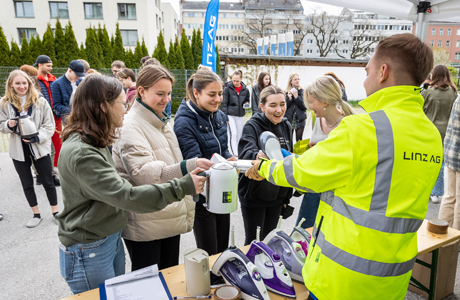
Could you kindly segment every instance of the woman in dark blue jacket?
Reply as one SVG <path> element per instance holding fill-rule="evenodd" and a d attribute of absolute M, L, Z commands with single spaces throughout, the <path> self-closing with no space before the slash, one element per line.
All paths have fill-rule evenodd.
<path fill-rule="evenodd" d="M 228 159 L 233 159 L 228 149 L 228 145 L 226 117 L 224 113 L 218 109 L 219 105 L 222 101 L 222 82 L 218 75 L 207 68 L 201 66 L 196 73 L 192 75 L 187 84 L 186 99 L 183 100 L 175 116 L 174 131 L 178 139 L 179 145 L 184 159 L 189 159 L 197 157 L 210 159 L 215 152 Z M 194 231 L 197 247 L 208 252 L 210 256 L 224 251 L 228 246 L 230 226 L 230 214 L 215 214 L 208 211 L 203 205 L 205 201 L 204 197 L 200 194 L 200 199 L 196 206 L 194 227 Z"/>
<path fill-rule="evenodd" d="M 260 238 L 264 239 L 269 232 L 275 229 L 284 205 L 288 205 L 292 194 L 292 188 L 282 187 L 273 184 L 266 180 L 260 181 L 252 180 L 245 176 L 241 176 L 239 184 L 239 197 L 245 230 L 245 245 L 250 244 L 256 237 L 256 230 L 257 226 L 261 226 L 261 234 Z M 258 149 L 262 148 L 259 142 L 260 135 L 265 131 L 269 131 L 277 136 L 283 149 L 293 152 L 293 145 L 291 127 L 289 121 L 284 117 L 287 107 L 284 93 L 281 88 L 274 86 L 268 86 L 261 91 L 260 98 L 260 103 L 261 113 L 257 113 L 244 125 L 242 138 L 240 140 L 238 148 L 240 159 L 250 160 L 254 160 L 259 157 L 263 157 L 267 158 L 263 152 Z"/>

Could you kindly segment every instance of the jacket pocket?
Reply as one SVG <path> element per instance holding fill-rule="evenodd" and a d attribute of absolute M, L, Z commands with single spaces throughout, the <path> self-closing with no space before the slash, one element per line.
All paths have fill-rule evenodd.
<path fill-rule="evenodd" d="M 61 244 L 59 248 L 59 254 L 60 268 L 61 276 L 67 281 L 72 279 L 75 260 L 75 256 L 74 252 L 69 251 Z"/>

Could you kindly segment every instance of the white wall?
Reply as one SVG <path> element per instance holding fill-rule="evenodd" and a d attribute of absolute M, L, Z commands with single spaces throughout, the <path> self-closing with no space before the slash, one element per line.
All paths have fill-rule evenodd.
<path fill-rule="evenodd" d="M 243 82 L 249 86 L 252 87 L 257 81 L 258 74 L 263 71 L 267 72 L 271 75 L 273 83 L 284 90 L 286 88 L 289 76 L 292 73 L 298 73 L 301 80 L 301 86 L 305 87 L 309 84 L 316 78 L 323 75 L 328 72 L 334 72 L 344 83 L 346 88 L 346 92 L 349 100 L 361 100 L 367 97 L 363 85 L 366 75 L 364 67 L 329 67 L 307 66 L 284 66 L 270 67 L 262 66 L 258 67 L 250 66 L 246 67 L 233 65 L 227 65 L 229 77 L 230 77 L 237 68 L 243 71 Z"/>

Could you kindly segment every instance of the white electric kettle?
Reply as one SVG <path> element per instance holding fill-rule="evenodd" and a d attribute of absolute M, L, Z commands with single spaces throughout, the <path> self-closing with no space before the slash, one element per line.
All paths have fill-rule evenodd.
<path fill-rule="evenodd" d="M 12 120 L 16 120 L 18 124 L 16 133 L 21 136 L 21 138 L 25 139 L 29 139 L 38 135 L 39 134 L 35 124 L 31 117 L 27 115 L 25 115 L 15 118 L 10 119 Z"/>

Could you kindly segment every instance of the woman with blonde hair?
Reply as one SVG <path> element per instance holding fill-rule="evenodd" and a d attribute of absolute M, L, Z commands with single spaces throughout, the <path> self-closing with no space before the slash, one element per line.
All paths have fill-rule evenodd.
<path fill-rule="evenodd" d="M 163 183 L 176 178 L 181 178 L 198 167 L 208 170 L 212 163 L 206 159 L 198 158 L 184 160 L 175 134 L 169 123 L 171 117 L 163 112 L 170 99 L 174 79 L 168 71 L 161 66 L 145 65 L 138 74 L 137 85 L 137 94 L 119 132 L 119 139 L 113 148 L 113 156 L 117 170 L 121 177 L 126 179 L 134 186 Z M 195 206 L 191 196 L 186 196 L 179 202 L 169 205 L 161 211 L 145 214 L 140 214 L 128 212 L 128 224 L 123 230 L 122 235 L 131 258 L 133 271 L 155 264 L 161 269 L 167 268 L 178 264 L 179 260 L 180 234 L 191 231 L 193 226 Z"/>
<path fill-rule="evenodd" d="M 433 123 L 440 132 L 443 142 L 445 137 L 448 123 L 452 108 L 457 97 L 457 88 L 452 81 L 449 69 L 444 65 L 436 65 L 431 71 L 429 83 L 429 87 L 421 93 L 425 101 L 423 108 L 426 115 Z M 431 201 L 434 203 L 438 203 L 443 198 L 444 192 L 444 161 L 441 166 L 441 170 L 435 185 L 430 196 Z M 456 194 L 449 191 L 451 196 Z M 446 173 L 451 172 L 448 168 Z"/>
<path fill-rule="evenodd" d="M 304 96 L 306 106 L 316 114 L 316 119 L 310 140 L 310 146 L 313 147 L 318 143 L 326 139 L 331 131 L 336 128 L 344 117 L 355 114 L 352 107 L 342 99 L 342 93 L 339 85 L 333 77 L 329 76 L 321 76 L 314 81 L 305 89 Z M 302 225 L 303 228 L 308 228 L 313 226 L 314 224 L 319 205 L 321 193 L 305 193 L 296 224 L 303 218 L 307 219 Z"/>
<path fill-rule="evenodd" d="M 33 86 L 33 82 L 25 72 L 18 70 L 10 72 L 5 88 L 6 92 L 4 97 L 0 100 L 0 131 L 5 134 L 10 134 L 9 154 L 13 161 L 14 166 L 20 178 L 24 193 L 34 215 L 32 219 L 27 222 L 26 226 L 30 228 L 38 226 L 42 219 L 38 206 L 34 186 L 33 178 L 30 169 L 31 165 L 34 165 L 41 179 L 47 195 L 47 197 L 52 209 L 53 219 L 58 212 L 56 191 L 52 175 L 52 166 L 50 158 L 51 146 L 51 138 L 55 130 L 55 125 L 52 111 L 48 103 L 45 98 L 39 96 L 38 92 Z M 29 116 L 36 127 L 38 131 L 38 135 L 28 139 L 22 139 L 18 132 L 18 124 L 16 120 L 11 120 L 23 116 Z"/>
<path fill-rule="evenodd" d="M 307 117 L 306 112 L 307 109 L 304 103 L 303 94 L 303 90 L 300 84 L 300 76 L 296 73 L 292 73 L 289 77 L 287 86 L 285 91 L 286 95 L 286 101 L 287 107 L 286 111 L 285 116 L 291 124 L 293 134 L 296 133 L 296 141 L 300 141 L 302 138 Z"/>
<path fill-rule="evenodd" d="M 252 180 L 245 176 L 241 176 L 239 183 L 239 190 L 238 192 L 244 224 L 245 232 L 245 245 L 250 244 L 256 237 L 256 230 L 257 226 L 261 227 L 260 239 L 264 239 L 268 233 L 275 228 L 284 207 L 289 204 L 292 193 L 292 188 L 281 187 L 273 184 L 266 180 L 260 181 Z M 293 152 L 293 145 L 291 127 L 289 122 L 284 116 L 286 109 L 286 100 L 285 95 L 282 89 L 276 86 L 268 86 L 263 89 L 260 95 L 260 108 L 262 112 L 256 114 L 250 119 L 246 123 L 243 129 L 243 134 L 238 146 L 239 148 L 240 159 L 255 160 L 261 157 L 267 158 L 265 154 L 260 150 L 263 146 L 259 144 L 259 137 L 263 132 L 268 131 L 277 136 L 283 149 Z"/>
<path fill-rule="evenodd" d="M 216 152 L 227 159 L 232 159 L 228 146 L 226 115 L 219 109 L 219 105 L 222 101 L 222 79 L 208 67 L 200 66 L 196 73 L 191 76 L 187 84 L 186 98 L 181 103 L 175 117 L 174 130 L 177 136 L 182 154 L 186 160 L 198 157 L 210 159 Z M 196 204 L 194 227 L 194 233 L 197 247 L 206 251 L 210 256 L 224 251 L 228 246 L 230 227 L 230 214 L 215 214 L 208 211 L 203 205 L 205 201 L 204 196 L 200 195 L 199 200 Z"/>

